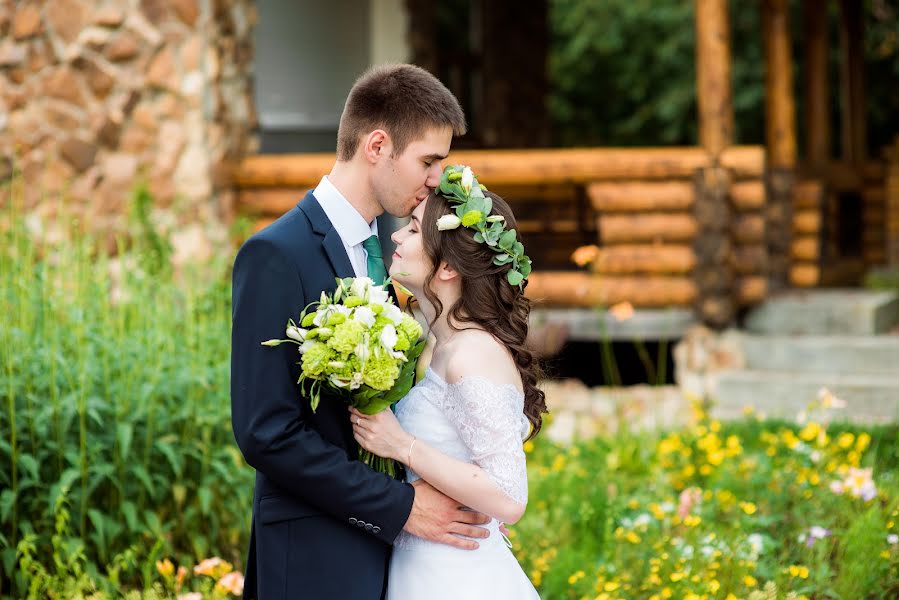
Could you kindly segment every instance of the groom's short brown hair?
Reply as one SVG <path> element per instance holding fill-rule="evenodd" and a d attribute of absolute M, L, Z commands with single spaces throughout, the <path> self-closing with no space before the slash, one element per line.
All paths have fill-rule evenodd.
<path fill-rule="evenodd" d="M 400 155 L 411 142 L 425 134 L 426 130 L 432 127 L 451 127 L 455 136 L 463 135 L 466 131 L 464 113 L 454 95 L 434 76 L 420 67 L 408 64 L 397 64 L 372 67 L 358 79 L 349 93 L 339 125 L 337 141 L 337 159 L 347 161 L 354 156 L 362 136 L 376 129 L 384 129 L 391 137 L 394 147 L 394 155 Z"/>

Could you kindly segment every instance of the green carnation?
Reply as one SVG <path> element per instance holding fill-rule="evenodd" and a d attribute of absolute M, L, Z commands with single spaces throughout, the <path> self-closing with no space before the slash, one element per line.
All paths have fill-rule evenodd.
<path fill-rule="evenodd" d="M 349 320 L 341 323 L 334 328 L 334 332 L 327 343 L 330 348 L 341 354 L 347 355 L 354 351 L 355 347 L 362 341 L 365 330 L 365 326 L 360 322 L 353 320 Z"/>
<path fill-rule="evenodd" d="M 463 215 L 462 220 L 462 225 L 466 227 L 470 227 L 480 222 L 483 216 L 481 211 L 475 210 L 469 210 Z"/>
<path fill-rule="evenodd" d="M 421 336 L 423 332 L 421 325 L 413 318 L 404 314 L 402 320 L 396 327 L 397 331 L 401 333 L 412 343 L 416 342 Z"/>
<path fill-rule="evenodd" d="M 385 391 L 391 389 L 399 375 L 399 367 L 395 359 L 388 352 L 375 352 L 369 357 L 362 374 L 364 383 L 374 389 Z"/>
<path fill-rule="evenodd" d="M 391 320 L 385 316 L 381 315 L 378 315 L 373 326 L 372 326 L 370 331 L 372 339 L 377 339 L 380 335 L 382 331 L 388 324 L 392 324 Z"/>
<path fill-rule="evenodd" d="M 302 358 L 302 370 L 304 375 L 308 377 L 315 377 L 321 374 L 326 367 L 328 362 L 334 358 L 334 354 L 327 344 L 323 343 L 317 343 L 306 349 Z"/>
<path fill-rule="evenodd" d="M 401 331 L 397 329 L 397 342 L 394 347 L 394 350 L 404 352 L 411 347 L 410 341 L 406 335 Z"/>

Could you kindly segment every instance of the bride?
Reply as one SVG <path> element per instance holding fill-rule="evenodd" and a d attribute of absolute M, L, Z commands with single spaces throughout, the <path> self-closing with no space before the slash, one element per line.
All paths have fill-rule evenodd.
<path fill-rule="evenodd" d="M 514 218 L 507 203 L 493 193 L 484 193 L 468 167 L 446 167 L 439 188 L 413 212 L 410 223 L 392 236 L 397 246 L 390 269 L 392 277 L 414 294 L 436 340 L 431 361 L 423 378 L 396 407 L 396 413 L 387 410 L 369 417 L 351 408 L 354 437 L 367 450 L 405 464 L 409 482 L 421 478 L 465 507 L 492 516 L 487 539 L 471 543 L 472 551 L 427 541 L 402 531 L 395 541 L 388 576 L 387 600 L 402 600 L 422 598 L 516 600 L 539 597 L 498 530 L 502 523 L 514 524 L 523 514 L 527 503 L 527 476 L 522 441 L 537 434 L 545 407 L 543 392 L 536 388 L 536 361 L 525 345 L 528 323 L 529 303 L 522 293 L 531 264 L 516 236 Z"/>

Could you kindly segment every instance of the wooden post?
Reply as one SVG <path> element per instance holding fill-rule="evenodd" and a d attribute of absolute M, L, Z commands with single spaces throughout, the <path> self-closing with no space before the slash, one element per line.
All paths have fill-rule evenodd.
<path fill-rule="evenodd" d="M 763 45 L 765 58 L 766 108 L 766 140 L 769 170 L 767 178 L 768 196 L 765 213 L 765 241 L 769 257 L 768 265 L 769 289 L 776 290 L 786 287 L 789 281 L 792 215 L 791 214 L 792 196 L 797 158 L 795 115 L 795 102 L 792 85 L 792 64 L 788 6 L 787 0 L 763 0 L 761 7 L 762 13 Z"/>
<path fill-rule="evenodd" d="M 841 75 L 841 109 L 842 123 L 841 136 L 842 156 L 851 163 L 858 164 L 865 162 L 867 141 L 866 134 L 865 103 L 864 94 L 864 54 L 863 45 L 864 27 L 862 3 L 857 0 L 840 0 L 840 25 L 841 61 L 840 69 Z"/>
<path fill-rule="evenodd" d="M 804 0 L 803 5 L 805 48 L 805 101 L 806 158 L 817 174 L 830 159 L 831 153 L 828 53 L 827 0 Z"/>
<path fill-rule="evenodd" d="M 889 161 L 885 179 L 886 226 L 886 254 L 887 264 L 894 268 L 899 270 L 899 136 L 896 136 L 893 144 L 887 154 Z"/>
<path fill-rule="evenodd" d="M 694 176 L 695 201 L 691 209 L 699 230 L 693 239 L 693 248 L 696 259 L 693 277 L 697 292 L 694 302 L 694 309 L 699 319 L 710 327 L 723 328 L 732 322 L 736 314 L 735 287 L 730 221 L 733 213 L 729 194 L 730 178 L 728 171 L 720 165 L 720 158 L 725 149 L 733 143 L 733 114 L 731 84 L 730 37 L 727 0 L 695 0 L 697 95 L 700 145 L 710 154 L 711 166 L 698 169 Z"/>
<path fill-rule="evenodd" d="M 726 0 L 695 0 L 697 99 L 699 114 L 699 135 L 700 145 L 704 148 L 716 159 L 733 141 L 734 120 L 732 104 L 730 38 L 728 14 L 728 4 Z"/>

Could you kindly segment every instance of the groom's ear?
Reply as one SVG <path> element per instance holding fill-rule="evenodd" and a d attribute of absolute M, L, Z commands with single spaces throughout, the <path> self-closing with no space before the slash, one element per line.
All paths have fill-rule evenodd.
<path fill-rule="evenodd" d="M 392 141 L 386 131 L 382 129 L 376 129 L 369 133 L 363 141 L 363 154 L 369 162 L 374 163 L 383 156 L 390 156 L 392 149 Z"/>

